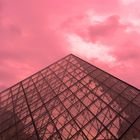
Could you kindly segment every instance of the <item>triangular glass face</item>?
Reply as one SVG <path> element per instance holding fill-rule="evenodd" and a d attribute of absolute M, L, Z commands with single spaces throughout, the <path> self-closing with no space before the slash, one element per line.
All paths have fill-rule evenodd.
<path fill-rule="evenodd" d="M 120 139 L 124 140 L 129 139 L 140 139 L 140 91 L 136 88 L 124 82 L 104 71 L 88 63 L 74 55 L 71 54 L 56 62 L 44 69 L 36 73 L 13 86 L 0 93 L 0 140 L 74 140 L 111 139 Z"/>

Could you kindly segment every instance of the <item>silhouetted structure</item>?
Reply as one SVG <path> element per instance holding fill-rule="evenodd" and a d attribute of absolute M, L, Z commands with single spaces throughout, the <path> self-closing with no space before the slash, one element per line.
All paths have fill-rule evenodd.
<path fill-rule="evenodd" d="M 71 54 L 40 71 L 15 85 L 0 93 L 0 140 L 74 140 L 111 139 L 134 140 L 140 140 L 140 91 L 136 88 L 126 83 L 77 57 Z"/>

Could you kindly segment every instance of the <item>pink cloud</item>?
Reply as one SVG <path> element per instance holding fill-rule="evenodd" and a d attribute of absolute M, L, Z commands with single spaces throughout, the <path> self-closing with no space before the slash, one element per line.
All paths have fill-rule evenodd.
<path fill-rule="evenodd" d="M 139 0 L 129 1 L 120 0 L 116 1 L 108 0 L 107 2 L 104 0 L 56 0 L 55 1 L 45 0 L 40 1 L 34 0 L 23 0 L 25 1 L 13 0 L 9 1 L 0 0 L 0 61 L 1 65 L 0 70 L 0 88 L 1 90 L 19 81 L 51 63 L 69 53 L 74 53 L 96 65 L 108 71 L 138 87 L 140 87 L 138 77 L 140 77 L 138 70 L 139 68 L 138 64 L 140 59 L 140 43 L 139 38 L 140 34 L 139 17 Z M 74 48 L 74 42 L 72 42 L 65 37 L 75 34 L 81 41 L 77 48 Z M 113 58 L 113 61 L 102 61 L 99 57 L 102 53 L 106 59 Z M 89 49 L 93 51 L 96 49 L 97 54 L 92 57 L 92 53 L 88 54 Z M 85 54 L 80 52 L 80 50 L 88 51 Z M 83 48 L 81 47 L 82 43 L 85 44 Z M 132 7 L 137 10 L 132 10 Z"/>
<path fill-rule="evenodd" d="M 66 29 L 68 23 L 68 30 L 65 29 L 68 36 L 73 36 L 73 34 L 75 34 L 79 37 L 82 42 L 78 43 L 80 41 L 70 40 L 69 41 L 70 43 L 72 48 L 74 47 L 75 52 L 81 56 L 86 56 L 87 60 L 89 59 L 90 61 L 106 70 L 119 77 L 127 81 L 133 85 L 139 86 L 139 78 L 134 78 L 135 76 L 140 77 L 138 70 L 139 69 L 140 53 L 140 43 L 138 37 L 139 39 L 140 35 L 139 32 L 134 31 L 130 32 L 127 32 L 127 29 L 132 26 L 131 24 L 127 24 L 121 23 L 121 17 L 120 17 L 116 15 L 112 15 L 107 17 L 101 21 L 96 21 L 90 24 L 82 24 L 79 26 L 81 22 L 83 23 L 84 20 L 89 19 L 84 17 L 77 21 L 77 20 L 69 19 L 70 22 L 65 22 L 65 27 Z M 110 50 L 107 52 L 103 49 L 102 48 L 101 50 L 102 46 L 106 46 L 105 48 Z M 100 52 L 103 52 L 102 56 L 101 53 L 96 52 L 100 49 Z M 107 68 L 105 65 L 106 63 L 108 66 Z M 112 61 L 110 61 L 110 58 L 112 58 Z M 87 20 L 84 22 L 86 23 L 88 21 Z M 137 40 L 134 40 L 134 36 L 135 38 Z M 69 31 L 69 27 L 71 27 L 70 29 Z M 124 71 L 126 72 L 124 75 Z M 96 45 L 99 44 L 101 45 Z"/>

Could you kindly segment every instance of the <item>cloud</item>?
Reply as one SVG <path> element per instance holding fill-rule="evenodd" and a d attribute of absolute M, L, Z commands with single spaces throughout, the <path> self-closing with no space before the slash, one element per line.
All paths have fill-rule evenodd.
<path fill-rule="evenodd" d="M 121 0 L 121 1 L 124 5 L 128 5 L 133 3 L 137 0 Z"/>
<path fill-rule="evenodd" d="M 67 35 L 67 39 L 70 44 L 71 44 L 70 49 L 73 52 L 71 53 L 77 54 L 83 56 L 84 56 L 88 59 L 90 60 L 94 58 L 94 59 L 98 59 L 98 60 L 103 62 L 105 63 L 109 63 L 109 62 L 113 63 L 115 61 L 115 57 L 114 59 L 110 54 L 109 56 L 109 49 L 108 47 L 103 45 L 99 43 L 96 43 L 94 44 L 90 42 L 85 42 L 82 38 L 78 36 L 73 34 L 74 35 L 70 34 L 72 35 Z"/>
<path fill-rule="evenodd" d="M 12 29 L 8 25 L 7 29 L 3 28 L 3 32 L 5 33 L 5 36 L 0 39 L 4 38 L 1 42 L 2 48 L 1 46 L 0 51 L 1 63 L 2 67 L 0 67 L 0 77 L 2 77 L 0 81 L 2 84 L 1 89 L 3 89 L 2 87 L 7 87 L 21 80 L 48 65 L 64 56 L 67 52 L 63 47 L 65 47 L 63 43 L 65 43 L 65 42 L 61 36 L 58 36 L 58 33 L 52 30 L 48 30 L 47 34 L 41 31 L 37 32 L 40 34 L 36 34 L 35 31 L 29 32 L 29 36 L 28 33 L 28 29 L 27 32 L 27 36 L 25 36 L 22 32 L 23 28 L 18 28 L 18 25 L 15 25 L 16 28 Z M 19 29 L 18 31 L 17 33 L 17 29 Z"/>
<path fill-rule="evenodd" d="M 65 41 L 58 31 L 51 29 L 47 26 L 46 27 L 44 16 L 46 15 L 41 15 L 41 13 L 45 12 L 41 9 L 37 10 L 37 12 L 41 12 L 40 13 L 37 17 L 36 11 L 36 7 L 38 5 L 32 5 L 32 4 L 31 0 L 29 3 L 26 1 L 27 2 L 20 4 L 18 1 L 16 6 L 20 6 L 15 9 L 16 0 L 13 0 L 13 3 L 6 3 L 2 10 L 0 22 L 0 61 L 1 65 L 0 70 L 0 90 L 2 90 L 6 87 L 8 87 L 13 84 L 25 78 L 30 75 L 64 56 L 67 52 L 67 51 L 68 50 L 64 49 L 65 45 Z M 23 12 L 25 7 L 24 6 L 28 3 L 29 5 L 27 6 L 33 6 L 33 11 L 35 11 L 35 14 L 30 11 L 31 9 L 27 7 L 27 11 Z M 29 12 L 28 14 L 25 12 Z M 36 4 L 38 4 L 37 1 Z"/>
<path fill-rule="evenodd" d="M 53 1 L 47 0 L 26 0 L 22 1 L 16 0 L 8 1 L 0 0 L 0 65 L 1 63 L 0 72 L 0 77 L 2 77 L 0 81 L 0 88 L 1 90 L 19 81 L 42 68 L 61 58 L 65 55 L 70 53 L 74 53 L 92 63 L 110 72 L 139 87 L 140 86 L 138 82 L 139 73 L 137 69 L 139 69 L 137 65 L 140 59 L 139 56 L 139 49 L 140 43 L 139 39 L 140 35 L 139 16 L 139 1 L 125 1 L 126 5 L 122 0 L 115 1 L 111 0 L 106 1 L 104 0 L 57 0 Z M 125 76 L 123 74 L 125 70 Z M 103 56 L 102 58 L 98 56 Z"/>
<path fill-rule="evenodd" d="M 114 35 L 115 35 L 115 33 L 123 28 L 125 28 L 124 26 L 119 23 L 119 17 L 117 15 L 113 15 L 113 16 L 108 17 L 106 20 L 90 26 L 89 28 L 88 26 L 89 35 L 92 41 L 100 40 L 101 39 L 102 41 L 102 37 L 103 39 L 108 38 Z"/>
<path fill-rule="evenodd" d="M 140 37 L 140 36 L 139 32 L 133 31 L 128 32 L 127 29 L 132 28 L 132 24 L 128 23 L 123 23 L 120 16 L 116 15 L 111 15 L 107 17 L 99 18 L 94 18 L 95 20 L 94 21 L 92 17 L 92 21 L 91 23 L 89 19 L 90 17 L 89 16 L 93 16 L 95 15 L 86 15 L 80 18 L 74 17 L 73 18 L 68 20 L 70 22 L 65 22 L 64 27 L 64 32 L 66 32 L 68 41 L 70 42 L 71 47 L 71 51 L 78 55 L 82 57 L 84 57 L 88 60 L 95 63 L 98 66 L 104 68 L 108 71 L 112 73 L 112 74 L 124 79 L 124 80 L 128 81 L 132 84 L 139 86 L 139 82 L 137 78 L 135 80 L 134 75 L 135 77 L 136 73 L 139 78 L 138 65 L 137 67 L 139 60 L 140 62 L 140 42 L 138 38 Z M 107 62 L 108 67 L 104 66 Z M 128 73 L 124 74 L 124 71 L 126 72 Z M 115 70 L 115 69 L 119 69 L 120 70 Z M 133 79 L 132 81 L 130 80 Z"/>

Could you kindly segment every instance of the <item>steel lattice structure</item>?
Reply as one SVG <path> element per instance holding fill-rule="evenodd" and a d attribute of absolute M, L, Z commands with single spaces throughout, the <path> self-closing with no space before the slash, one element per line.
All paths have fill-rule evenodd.
<path fill-rule="evenodd" d="M 71 140 L 88 140 L 109 139 L 136 140 L 140 139 L 140 90 L 124 82 L 104 71 L 88 63 L 74 55 L 71 54 L 60 60 L 11 87 L 0 93 L 0 140 Z"/>

